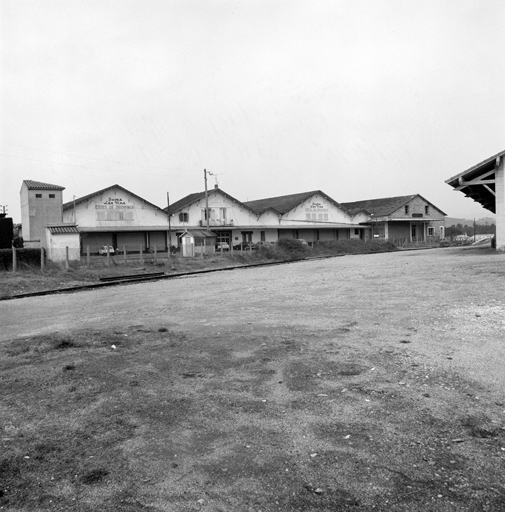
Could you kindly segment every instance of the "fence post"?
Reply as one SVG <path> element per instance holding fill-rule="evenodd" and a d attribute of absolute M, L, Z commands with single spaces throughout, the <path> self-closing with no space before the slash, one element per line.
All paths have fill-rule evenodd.
<path fill-rule="evenodd" d="M 142 265 L 144 264 L 143 255 L 143 247 L 141 243 L 140 246 L 140 264 Z"/>
<path fill-rule="evenodd" d="M 41 247 L 40 261 L 41 263 L 41 272 L 44 272 L 45 266 L 44 248 Z"/>
<path fill-rule="evenodd" d="M 15 272 L 17 271 L 17 260 L 16 247 L 12 246 L 12 259 L 13 257 L 12 264 L 12 271 Z"/>
<path fill-rule="evenodd" d="M 90 248 L 88 244 L 86 247 L 86 263 L 88 270 L 90 267 Z"/>
<path fill-rule="evenodd" d="M 65 267 L 68 271 L 69 267 L 69 249 L 67 245 L 65 248 Z"/>
<path fill-rule="evenodd" d="M 127 256 L 126 249 L 126 245 L 124 245 L 123 248 L 124 263 L 126 267 L 127 261 Z"/>

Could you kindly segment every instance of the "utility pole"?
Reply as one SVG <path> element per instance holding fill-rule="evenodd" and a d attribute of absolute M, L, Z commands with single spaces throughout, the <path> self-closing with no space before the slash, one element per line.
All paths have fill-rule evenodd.
<path fill-rule="evenodd" d="M 167 190 L 167 205 L 168 225 L 168 256 L 170 259 L 171 255 L 171 217 L 170 208 L 169 193 Z"/>
<path fill-rule="evenodd" d="M 208 174 L 212 176 L 213 174 L 211 171 L 207 172 L 205 168 L 204 170 L 204 174 L 205 190 L 205 208 L 206 226 L 206 230 L 209 231 L 209 216 L 208 199 L 207 178 L 207 174 Z"/>

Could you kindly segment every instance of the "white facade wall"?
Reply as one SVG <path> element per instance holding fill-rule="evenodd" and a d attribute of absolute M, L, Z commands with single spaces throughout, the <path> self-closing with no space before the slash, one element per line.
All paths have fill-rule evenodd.
<path fill-rule="evenodd" d="M 50 230 L 46 228 L 47 250 L 47 255 L 49 260 L 56 262 L 66 261 L 66 249 L 68 246 L 69 258 L 70 261 L 80 261 L 80 241 L 79 234 L 75 233 L 61 234 L 51 234 Z"/>
<path fill-rule="evenodd" d="M 356 224 L 367 219 L 365 215 L 358 219 L 354 218 L 321 195 L 316 194 L 283 215 L 279 214 L 274 210 L 268 210 L 258 215 L 216 190 L 211 190 L 208 194 L 208 207 L 210 211 L 209 224 L 209 229 L 221 232 L 226 231 L 231 234 L 231 243 L 235 245 L 250 236 L 242 233 L 252 233 L 251 239 L 254 243 L 262 239 L 262 230 L 266 241 L 274 241 L 281 237 L 288 238 L 294 238 L 297 231 L 299 238 L 304 238 L 311 242 L 317 239 L 316 230 L 319 230 L 319 240 L 332 240 L 337 238 L 337 229 L 333 224 Z M 206 229 L 205 209 L 206 205 L 205 198 L 201 199 L 177 212 L 171 217 L 172 239 L 172 244 L 176 244 L 175 232 L 180 232 L 185 229 Z M 338 238 L 360 238 L 360 234 L 355 234 L 355 227 L 345 228 L 339 227 L 338 232 Z"/>
<path fill-rule="evenodd" d="M 63 223 L 77 223 L 80 229 L 91 228 L 99 228 L 104 231 L 115 231 L 116 227 L 123 229 L 128 228 L 135 230 L 135 228 L 168 229 L 168 218 L 164 211 L 118 188 L 111 188 L 105 192 L 92 197 L 85 202 L 76 204 L 75 211 L 72 206 L 63 212 Z"/>

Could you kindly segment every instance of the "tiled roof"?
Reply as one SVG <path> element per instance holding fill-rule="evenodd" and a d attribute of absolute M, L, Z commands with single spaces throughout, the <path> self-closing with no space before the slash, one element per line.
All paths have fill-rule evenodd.
<path fill-rule="evenodd" d="M 168 207 L 164 208 L 165 211 L 169 210 L 170 214 L 176 212 L 192 204 L 200 199 L 205 197 L 205 192 L 200 192 L 191 194 L 190 194 L 172 204 Z"/>
<path fill-rule="evenodd" d="M 123 187 L 119 185 L 115 184 L 115 185 L 110 186 L 89 194 L 85 196 L 75 199 L 75 201 L 71 201 L 67 202 L 62 205 L 63 211 L 71 209 L 76 205 L 85 202 L 95 196 L 103 193 L 114 188 L 117 188 L 130 195 L 157 209 L 162 210 L 161 208 L 133 193 L 129 191 Z"/>
<path fill-rule="evenodd" d="M 173 214 L 194 203 L 200 200 L 205 198 L 205 191 L 201 192 L 190 194 L 186 196 L 172 204 L 171 204 L 169 208 L 164 208 L 164 212 L 165 211 L 169 210 L 169 213 Z M 229 199 L 240 205 L 245 206 L 248 210 L 249 208 L 246 203 L 242 203 L 219 188 L 213 188 L 207 191 L 209 196 L 214 192 L 217 192 Z"/>
<path fill-rule="evenodd" d="M 24 182 L 29 190 L 61 190 L 61 191 L 65 189 L 66 188 L 61 186 L 30 180 L 24 180 Z"/>
<path fill-rule="evenodd" d="M 402 207 L 415 197 L 417 195 L 410 195 L 408 196 L 399 196 L 395 197 L 374 199 L 351 202 L 342 203 L 345 208 L 356 213 L 362 210 L 364 210 L 369 213 L 378 216 L 385 216 L 390 214 Z"/>
<path fill-rule="evenodd" d="M 275 197 L 245 202 L 244 204 L 247 206 L 257 214 L 260 214 L 271 208 L 281 214 L 283 214 L 289 211 L 316 194 L 321 195 L 338 207 L 343 209 L 341 204 L 340 204 L 319 190 L 307 192 Z"/>

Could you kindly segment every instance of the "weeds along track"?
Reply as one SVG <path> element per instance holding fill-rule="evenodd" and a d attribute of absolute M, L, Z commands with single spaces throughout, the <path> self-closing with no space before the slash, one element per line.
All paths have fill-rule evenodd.
<path fill-rule="evenodd" d="M 271 266 L 321 259 L 325 259 L 344 256 L 344 254 L 337 255 L 310 257 L 290 260 L 249 264 L 233 265 L 233 266 L 199 270 L 168 274 L 153 273 L 132 275 L 118 276 L 111 278 L 105 278 L 108 280 L 101 282 L 47 290 L 0 297 L 0 301 L 10 300 L 63 293 L 69 293 L 106 287 L 122 285 L 148 281 L 170 279 L 224 271 L 249 268 Z"/>

